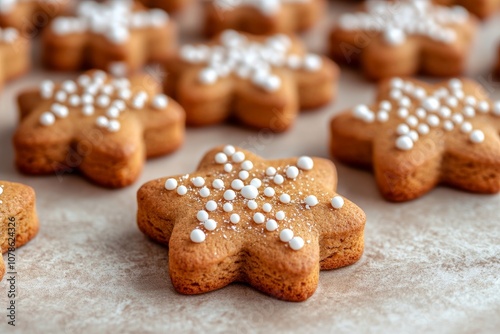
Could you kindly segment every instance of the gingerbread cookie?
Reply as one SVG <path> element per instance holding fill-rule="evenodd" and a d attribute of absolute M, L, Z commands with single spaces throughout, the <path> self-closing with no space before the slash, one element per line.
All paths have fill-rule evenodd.
<path fill-rule="evenodd" d="M 280 299 L 292 301 L 304 301 L 313 294 L 317 286 L 320 270 L 334 269 L 355 263 L 362 255 L 364 243 L 363 235 L 366 218 L 364 212 L 353 203 L 335 193 L 337 182 L 336 169 L 332 163 L 324 159 L 305 157 L 275 160 L 265 160 L 248 151 L 230 146 L 215 148 L 206 154 L 195 173 L 154 180 L 144 185 L 138 192 L 138 224 L 141 231 L 154 240 L 169 246 L 169 270 L 173 285 L 178 292 L 186 294 L 197 294 L 219 289 L 235 281 L 247 283 L 259 290 Z"/>
<path fill-rule="evenodd" d="M 266 35 L 280 33 L 293 33 L 307 29 L 314 25 L 319 19 L 325 8 L 325 0 L 245 0 L 241 1 L 235 0 L 210 0 L 205 5 L 205 30 L 208 35 L 213 35 L 221 32 L 227 29 L 233 29 L 260 35 Z"/>
<path fill-rule="evenodd" d="M 109 187 L 124 187 L 134 182 L 140 174 L 146 158 L 161 156 L 176 150 L 183 143 L 185 118 L 182 108 L 174 101 L 160 93 L 159 85 L 148 75 L 138 75 L 130 80 L 113 78 L 100 71 L 91 71 L 81 76 L 75 81 L 68 80 L 58 85 L 49 80 L 42 82 L 39 88 L 22 93 L 19 97 L 21 122 L 14 137 L 17 168 L 24 173 L 36 175 L 55 173 L 59 176 L 69 172 L 78 171 L 97 184 Z"/>
<path fill-rule="evenodd" d="M 190 0 L 139 0 L 142 4 L 148 7 L 153 8 L 159 8 L 165 11 L 170 12 L 175 12 L 180 10 L 184 8 L 189 5 L 192 1 Z"/>
<path fill-rule="evenodd" d="M 165 66 L 168 74 L 165 83 L 165 91 L 175 97 L 186 111 L 188 125 L 205 126 L 220 123 L 233 116 L 243 124 L 260 129 L 269 129 L 276 132 L 286 131 L 294 122 L 300 109 L 316 108 L 326 104 L 335 97 L 339 72 L 337 65 L 325 57 L 307 53 L 298 39 L 281 35 L 262 37 L 244 34 L 228 29 L 208 44 L 190 45 L 183 46 L 178 54 L 168 60 Z"/>
<path fill-rule="evenodd" d="M 367 1 L 366 6 L 366 11 L 353 14 L 342 15 L 330 35 L 330 53 L 334 59 L 345 64 L 361 66 L 367 76 L 375 80 L 397 76 L 409 76 L 419 72 L 436 76 L 452 76 L 461 75 L 465 68 L 472 41 L 476 30 L 476 20 L 464 9 L 460 7 L 451 8 L 433 5 L 426 0 L 418 1 L 405 0 L 396 2 L 378 1 Z"/>
<path fill-rule="evenodd" d="M 176 43 L 175 25 L 169 18 L 168 14 L 159 9 L 146 10 L 140 4 L 124 1 L 108 1 L 104 3 L 99 3 L 92 1 L 83 1 L 78 5 L 74 16 L 65 16 L 57 17 L 43 33 L 42 48 L 43 63 L 50 69 L 69 71 L 74 71 L 84 68 L 98 68 L 121 76 L 139 69 L 148 62 L 162 62 L 173 49 Z"/>
<path fill-rule="evenodd" d="M 484 19 L 490 16 L 497 11 L 500 7 L 500 0 L 440 0 L 434 0 L 433 2 L 438 4 L 451 6 L 456 5 L 462 6 L 466 8 L 466 9 L 480 18 Z"/>
<path fill-rule="evenodd" d="M 470 80 L 455 79 L 436 85 L 425 84 L 412 79 L 401 79 L 397 78 L 381 83 L 376 103 L 370 106 L 360 105 L 335 117 L 331 123 L 331 152 L 333 156 L 348 164 L 373 168 L 377 183 L 383 196 L 390 201 L 407 201 L 420 197 L 438 185 L 443 184 L 475 193 L 498 193 L 500 189 L 500 102 L 492 102 L 480 85 Z"/>
<path fill-rule="evenodd" d="M 69 6 L 71 0 L 0 0 L 0 27 L 13 27 L 22 32 L 31 32 L 40 28 L 44 28 L 52 19 L 65 11 Z"/>
<path fill-rule="evenodd" d="M 31 66 L 30 53 L 30 44 L 29 40 L 22 37 L 17 29 L 13 28 L 0 28 L 0 88 L 5 81 L 18 77 L 28 71 Z"/>
<path fill-rule="evenodd" d="M 36 210 L 34 190 L 30 187 L 25 185 L 0 180 L 0 235 L 1 249 L 2 253 L 9 253 L 9 257 L 15 256 L 10 254 L 15 252 L 16 249 L 24 245 L 36 236 L 39 226 Z M 0 281 L 5 272 L 5 263 L 0 255 Z M 15 264 L 9 263 L 6 271 L 16 272 Z"/>

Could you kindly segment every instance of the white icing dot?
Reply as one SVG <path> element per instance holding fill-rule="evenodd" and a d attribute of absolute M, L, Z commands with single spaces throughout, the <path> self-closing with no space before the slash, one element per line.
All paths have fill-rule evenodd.
<path fill-rule="evenodd" d="M 440 120 L 438 116 L 434 115 L 429 115 L 427 118 L 427 122 L 431 127 L 435 127 L 439 126 L 440 122 Z"/>
<path fill-rule="evenodd" d="M 383 35 L 386 42 L 390 45 L 399 45 L 403 43 L 405 41 L 406 37 L 405 33 L 401 29 L 395 28 L 390 28 L 385 30 Z"/>
<path fill-rule="evenodd" d="M 473 129 L 473 128 L 472 124 L 468 122 L 464 122 L 461 126 L 460 130 L 462 131 L 460 132 L 466 133 L 470 133 Z"/>
<path fill-rule="evenodd" d="M 228 163 L 224 165 L 224 171 L 228 173 L 230 173 L 232 171 L 233 167 L 230 163 Z"/>
<path fill-rule="evenodd" d="M 244 161 L 245 157 L 245 155 L 244 153 L 239 151 L 240 152 L 235 152 L 232 156 L 232 161 L 236 163 L 240 163 Z"/>
<path fill-rule="evenodd" d="M 486 113 L 490 110 L 490 106 L 488 102 L 489 101 L 480 101 L 477 106 L 478 107 L 478 111 L 482 113 Z"/>
<path fill-rule="evenodd" d="M 107 109 L 106 114 L 109 118 L 118 118 L 120 114 L 120 110 L 118 108 L 114 107 L 111 107 Z"/>
<path fill-rule="evenodd" d="M 202 188 L 201 188 L 199 192 L 200 196 L 204 198 L 208 197 L 210 195 L 210 191 L 206 186 Z"/>
<path fill-rule="evenodd" d="M 197 219 L 202 222 L 207 220 L 209 217 L 209 216 L 208 212 L 204 210 L 199 210 L 201 211 L 198 211 L 197 215 Z"/>
<path fill-rule="evenodd" d="M 212 231 L 216 229 L 217 227 L 217 223 L 216 221 L 212 219 L 207 219 L 209 220 L 204 221 L 204 224 L 203 222 L 205 229 L 207 229 L 208 231 Z"/>
<path fill-rule="evenodd" d="M 217 203 L 213 200 L 211 200 L 206 203 L 205 207 L 207 211 L 215 211 L 217 208 Z"/>
<path fill-rule="evenodd" d="M 109 120 L 104 116 L 98 116 L 96 120 L 96 125 L 99 127 L 108 127 L 109 123 Z"/>
<path fill-rule="evenodd" d="M 286 173 L 287 178 L 294 179 L 298 177 L 299 173 L 299 172 L 298 168 L 294 166 L 291 166 L 287 168 Z"/>
<path fill-rule="evenodd" d="M 199 229 L 194 229 L 190 234 L 190 240 L 196 243 L 200 243 L 205 241 L 206 237 L 205 233 Z"/>
<path fill-rule="evenodd" d="M 166 95 L 160 94 L 155 96 L 154 96 L 152 100 L 152 105 L 154 109 L 161 110 L 167 108 L 168 104 L 168 98 Z"/>
<path fill-rule="evenodd" d="M 498 101 L 494 103 L 493 108 L 493 114 L 497 116 L 500 116 L 500 101 Z"/>
<path fill-rule="evenodd" d="M 275 220 L 271 219 L 266 222 L 266 230 L 271 232 L 276 230 L 278 228 L 278 224 Z"/>
<path fill-rule="evenodd" d="M 280 202 L 286 204 L 290 203 L 291 199 L 290 195 L 286 194 L 282 194 L 281 196 L 280 194 Z"/>
<path fill-rule="evenodd" d="M 215 179 L 212 183 L 212 187 L 215 189 L 220 189 L 224 188 L 224 182 L 220 179 Z"/>
<path fill-rule="evenodd" d="M 215 162 L 218 164 L 225 164 L 228 160 L 227 155 L 221 152 L 215 155 Z"/>
<path fill-rule="evenodd" d="M 289 242 L 294 236 L 294 234 L 292 230 L 288 229 L 283 229 L 280 233 L 279 237 L 282 242 Z"/>
<path fill-rule="evenodd" d="M 277 172 L 275 168 L 273 167 L 268 167 L 266 170 L 266 175 L 269 176 L 274 176 L 276 173 Z"/>
<path fill-rule="evenodd" d="M 257 202 L 253 200 L 249 200 L 247 204 L 247 207 L 252 210 L 256 210 L 258 207 L 258 206 Z"/>
<path fill-rule="evenodd" d="M 242 180 L 236 179 L 234 180 L 233 180 L 231 184 L 231 188 L 235 190 L 241 190 L 244 186 L 244 184 Z"/>
<path fill-rule="evenodd" d="M 257 188 L 260 188 L 262 185 L 262 181 L 260 179 L 256 178 L 255 178 L 251 180 L 250 184 L 253 186 Z"/>
<path fill-rule="evenodd" d="M 242 188 L 241 191 L 242 196 L 247 199 L 253 199 L 257 198 L 258 194 L 258 189 L 255 187 L 251 185 L 247 185 Z"/>
<path fill-rule="evenodd" d="M 485 138 L 485 137 L 484 133 L 480 130 L 475 130 L 471 132 L 470 137 L 469 137 L 471 142 L 476 143 L 480 143 L 484 142 Z"/>
<path fill-rule="evenodd" d="M 64 81 L 61 86 L 63 90 L 70 94 L 71 94 L 77 91 L 77 86 L 75 82 L 70 80 L 66 80 L 68 81 Z"/>
<path fill-rule="evenodd" d="M 336 196 L 331 200 L 331 204 L 334 209 L 341 209 L 343 207 L 344 203 L 344 199 L 340 196 Z"/>
<path fill-rule="evenodd" d="M 83 105 L 82 111 L 83 115 L 88 116 L 90 116 L 94 114 L 95 110 L 94 106 L 90 105 L 85 105 L 84 107 Z"/>
<path fill-rule="evenodd" d="M 253 217 L 253 221 L 258 224 L 261 224 L 265 222 L 265 216 L 261 213 L 255 213 Z"/>
<path fill-rule="evenodd" d="M 406 124 L 400 124 L 397 128 L 396 132 L 400 135 L 405 135 L 409 133 L 410 129 L 408 125 Z"/>
<path fill-rule="evenodd" d="M 408 133 L 408 137 L 410 137 L 413 142 L 414 142 L 418 141 L 419 137 L 418 133 L 414 130 L 412 130 Z"/>
<path fill-rule="evenodd" d="M 390 101 L 386 100 L 384 100 L 380 102 L 379 107 L 381 110 L 390 111 L 392 109 L 392 105 Z"/>
<path fill-rule="evenodd" d="M 188 193 L 186 192 L 188 191 L 186 187 L 182 185 L 177 188 L 177 193 L 182 196 Z"/>
<path fill-rule="evenodd" d="M 390 84 L 391 88 L 402 89 L 404 88 L 404 80 L 398 77 L 394 78 L 393 77 L 390 81 Z"/>
<path fill-rule="evenodd" d="M 306 205 L 310 206 L 308 207 L 313 207 L 317 205 L 319 202 L 316 196 L 312 195 L 310 195 L 306 197 L 305 200 Z"/>
<path fill-rule="evenodd" d="M 307 54 L 304 58 L 303 65 L 306 70 L 311 71 L 316 71 L 321 68 L 322 64 L 322 59 L 320 56 L 312 54 Z"/>
<path fill-rule="evenodd" d="M 284 177 L 283 176 L 278 174 L 279 175 L 275 175 L 274 179 L 273 177 L 273 182 L 278 185 L 279 185 L 283 184 L 284 180 Z"/>
<path fill-rule="evenodd" d="M 42 113 L 39 120 L 41 125 L 45 126 L 49 126 L 54 124 L 55 122 L 55 115 L 50 112 L 46 112 Z"/>
<path fill-rule="evenodd" d="M 409 110 L 406 108 L 399 108 L 397 112 L 399 118 L 404 119 L 409 116 Z"/>
<path fill-rule="evenodd" d="M 269 203 L 265 203 L 262 207 L 263 211 L 267 213 L 269 213 L 272 209 L 272 205 Z"/>
<path fill-rule="evenodd" d="M 422 108 L 417 108 L 415 112 L 415 113 L 419 119 L 422 119 L 426 118 L 427 114 L 426 110 Z"/>
<path fill-rule="evenodd" d="M 75 107 L 80 105 L 81 101 L 80 97 L 77 95 L 72 95 L 69 97 L 69 101 L 68 101 L 70 106 Z"/>
<path fill-rule="evenodd" d="M 445 122 L 444 120 L 443 127 L 444 129 L 449 132 L 453 130 L 454 128 L 454 123 L 452 121 L 448 120 L 446 120 Z"/>
<path fill-rule="evenodd" d="M 382 123 L 384 123 L 388 121 L 390 116 L 389 117 L 389 113 L 386 111 L 382 110 L 377 113 L 377 120 Z"/>
<path fill-rule="evenodd" d="M 429 111 L 436 111 L 439 109 L 440 105 L 440 104 L 439 100 L 434 97 L 428 97 L 422 101 L 422 107 Z"/>
<path fill-rule="evenodd" d="M 193 178 L 191 181 L 195 187 L 202 187 L 205 183 L 205 179 L 202 177 L 198 176 L 198 177 Z"/>
<path fill-rule="evenodd" d="M 276 219 L 280 221 L 285 219 L 285 213 L 282 211 L 278 211 L 275 216 Z"/>
<path fill-rule="evenodd" d="M 253 167 L 253 163 L 251 161 L 247 160 L 245 161 L 241 164 L 241 168 L 248 171 L 252 169 Z"/>
<path fill-rule="evenodd" d="M 430 127 L 426 124 L 419 124 L 417 130 L 420 135 L 427 135 L 430 131 Z"/>
<path fill-rule="evenodd" d="M 234 224 L 235 224 L 239 223 L 240 219 L 240 216 L 237 214 L 231 214 L 230 218 L 230 222 Z"/>
<path fill-rule="evenodd" d="M 267 197 L 273 197 L 275 195 L 275 191 L 272 187 L 268 187 L 264 189 L 264 195 Z"/>
<path fill-rule="evenodd" d="M 462 112 L 465 117 L 470 118 L 474 117 L 476 113 L 474 108 L 471 106 L 465 106 Z"/>
<path fill-rule="evenodd" d="M 236 151 L 234 146 L 230 145 L 226 145 L 223 150 L 224 153 L 228 156 L 232 156 L 235 152 Z"/>
<path fill-rule="evenodd" d="M 177 180 L 173 179 L 174 178 L 170 178 L 166 180 L 165 184 L 165 188 L 168 190 L 172 190 L 176 189 L 178 184 Z"/>
<path fill-rule="evenodd" d="M 463 123 L 464 119 L 463 115 L 461 114 L 454 114 L 452 117 L 452 121 L 456 124 L 458 125 Z"/>
<path fill-rule="evenodd" d="M 58 91 L 55 95 L 55 99 L 57 102 L 61 102 L 62 103 L 66 101 L 67 97 L 67 93 L 63 91 Z"/>
<path fill-rule="evenodd" d="M 236 193 L 232 190 L 226 190 L 223 195 L 225 200 L 229 200 L 230 201 L 235 199 L 236 197 Z"/>
<path fill-rule="evenodd" d="M 108 125 L 107 130 L 110 132 L 118 132 L 120 130 L 121 126 L 120 122 L 116 120 L 110 120 Z"/>
<path fill-rule="evenodd" d="M 296 251 L 297 251 L 303 248 L 304 244 L 305 244 L 303 239 L 300 237 L 293 237 L 289 242 L 289 244 L 290 248 Z"/>
<path fill-rule="evenodd" d="M 110 97 L 106 95 L 101 95 L 97 97 L 96 103 L 98 107 L 103 108 L 107 107 L 109 105 L 110 101 Z"/>
<path fill-rule="evenodd" d="M 414 145 L 414 144 L 412 140 L 409 136 L 405 135 L 398 137 L 396 141 L 396 146 L 398 149 L 406 151 L 412 149 Z"/>
<path fill-rule="evenodd" d="M 233 205 L 230 203 L 225 203 L 223 206 L 223 210 L 226 212 L 232 212 L 233 210 Z"/>
<path fill-rule="evenodd" d="M 238 175 L 241 180 L 247 180 L 249 178 L 249 174 L 248 171 L 244 170 L 243 170 L 241 171 L 240 171 Z"/>
<path fill-rule="evenodd" d="M 411 101 L 409 97 L 404 96 L 399 100 L 399 104 L 401 107 L 408 108 L 411 106 Z"/>

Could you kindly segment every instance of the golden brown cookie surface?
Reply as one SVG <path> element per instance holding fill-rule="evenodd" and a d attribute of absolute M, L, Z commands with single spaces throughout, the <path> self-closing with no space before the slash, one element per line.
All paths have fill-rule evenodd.
<path fill-rule="evenodd" d="M 464 70 L 476 28 L 476 20 L 464 9 L 460 7 L 451 8 L 433 5 L 425 1 L 411 1 L 407 0 L 398 2 L 378 1 L 371 1 L 366 3 L 364 12 L 342 15 L 330 34 L 330 53 L 335 60 L 350 65 L 360 66 L 367 77 L 377 80 L 397 76 L 410 76 L 420 72 L 436 76 L 457 76 L 462 74 Z"/>
<path fill-rule="evenodd" d="M 176 43 L 176 33 L 175 25 L 166 12 L 159 9 L 145 9 L 140 4 L 124 1 L 110 1 L 102 3 L 91 1 L 82 1 L 76 8 L 74 15 L 57 17 L 43 33 L 42 46 L 42 53 L 43 63 L 50 69 L 69 71 L 75 71 L 84 68 L 98 68 L 122 76 L 128 73 L 136 71 L 149 62 L 162 62 L 173 49 Z"/>
<path fill-rule="evenodd" d="M 500 103 L 491 101 L 482 87 L 473 81 L 455 79 L 434 86 L 411 79 L 402 80 L 398 78 L 381 82 L 376 103 L 370 106 L 360 105 L 333 118 L 331 125 L 331 154 L 343 162 L 353 165 L 373 168 L 378 186 L 383 196 L 390 201 L 407 201 L 421 196 L 439 184 L 443 184 L 475 193 L 498 193 L 500 189 Z"/>
<path fill-rule="evenodd" d="M 170 12 L 175 12 L 181 10 L 187 6 L 193 1 L 191 0 L 139 0 L 142 4 L 148 7 L 153 8 L 159 8 L 165 11 Z"/>
<path fill-rule="evenodd" d="M 334 165 L 327 160 L 307 157 L 273 160 L 265 160 L 248 151 L 230 146 L 215 148 L 206 154 L 195 173 L 159 179 L 147 183 L 138 191 L 138 223 L 140 230 L 153 239 L 169 246 L 169 272 L 176 291 L 187 294 L 198 294 L 221 288 L 234 281 L 245 282 L 260 290 L 277 298 L 292 301 L 303 301 L 313 294 L 318 283 L 319 271 L 337 268 L 355 263 L 362 256 L 365 215 L 356 205 L 335 193 L 337 177 Z"/>
<path fill-rule="evenodd" d="M 30 54 L 31 49 L 29 40 L 22 37 L 17 29 L 10 27 L 8 28 L 0 28 L 0 88 L 4 83 L 6 81 L 18 77 L 28 71 L 31 65 Z"/>
<path fill-rule="evenodd" d="M 182 144 L 184 137 L 184 112 L 178 104 L 160 92 L 160 87 L 153 78 L 146 75 L 139 75 L 130 79 L 114 78 L 101 71 L 90 71 L 74 81 L 70 80 L 57 84 L 49 80 L 42 82 L 39 89 L 24 92 L 19 97 L 21 121 L 14 137 L 17 168 L 25 173 L 35 175 L 56 173 L 59 177 L 69 172 L 78 171 L 97 184 L 109 187 L 123 187 L 134 182 L 141 171 L 146 158 L 164 155 L 175 150 Z"/>
<path fill-rule="evenodd" d="M 24 245 L 29 241 L 34 238 L 38 231 L 39 225 L 36 210 L 35 195 L 34 190 L 30 187 L 22 184 L 9 182 L 0 180 L 0 235 L 1 249 L 2 253 L 15 253 L 16 249 Z M 0 281 L 5 272 L 5 263 L 0 255 Z M 7 270 L 15 272 L 17 269 L 14 263 L 9 263 Z"/>
<path fill-rule="evenodd" d="M 181 48 L 178 54 L 168 60 L 165 65 L 167 73 L 165 91 L 176 98 L 186 111 L 187 123 L 194 126 L 205 126 L 220 123 L 230 118 L 234 118 L 244 125 L 259 129 L 269 129 L 276 132 L 286 131 L 294 122 L 300 109 L 318 108 L 327 103 L 336 95 L 337 81 L 339 74 L 337 65 L 325 57 L 308 53 L 298 39 L 281 35 L 266 37 L 255 36 L 227 30 L 208 44 L 186 45 Z"/>

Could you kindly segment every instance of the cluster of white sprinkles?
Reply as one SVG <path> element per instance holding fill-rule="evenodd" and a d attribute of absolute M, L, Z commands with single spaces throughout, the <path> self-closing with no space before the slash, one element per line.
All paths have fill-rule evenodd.
<path fill-rule="evenodd" d="M 97 127 L 105 129 L 110 132 L 116 132 L 120 130 L 121 124 L 119 119 L 123 112 L 130 110 L 143 110 L 147 108 L 153 110 L 164 110 L 168 105 L 168 97 L 162 94 L 158 94 L 152 97 L 145 91 L 135 91 L 127 78 L 112 78 L 102 71 L 95 71 L 91 74 L 82 74 L 76 81 L 68 80 L 57 86 L 53 81 L 47 80 L 42 82 L 39 88 L 42 99 L 52 101 L 51 107 L 40 115 L 39 121 L 42 126 L 52 126 L 59 119 L 66 119 L 71 112 L 79 112 L 82 117 L 96 117 L 95 123 Z"/>
<path fill-rule="evenodd" d="M 81 1 L 78 6 L 74 17 L 59 17 L 54 20 L 52 26 L 53 32 L 58 35 L 81 34 L 89 32 L 103 36 L 112 43 L 117 44 L 122 44 L 128 41 L 131 33 L 131 29 L 140 29 L 162 27 L 169 22 L 169 17 L 167 13 L 162 10 L 157 9 L 134 11 L 133 2 L 125 0 L 116 0 L 102 3 L 91 1 Z"/>
<path fill-rule="evenodd" d="M 198 80 L 202 85 L 213 85 L 220 79 L 233 75 L 241 79 L 249 80 L 256 86 L 268 92 L 273 92 L 279 90 L 282 84 L 280 76 L 273 74 L 273 68 L 284 67 L 294 70 L 317 71 L 323 66 L 322 58 L 315 54 L 300 54 L 291 52 L 292 42 L 288 36 L 279 34 L 268 37 L 262 43 L 252 40 L 233 30 L 225 30 L 220 36 L 220 44 L 212 45 L 186 45 L 181 48 L 180 53 L 181 59 L 191 64 L 204 65 L 204 68 L 199 71 Z"/>
<path fill-rule="evenodd" d="M 251 7 L 257 9 L 261 13 L 265 15 L 271 15 L 277 13 L 281 8 L 283 4 L 304 3 L 310 2 L 312 0 L 214 0 L 214 4 L 216 8 L 227 11 L 232 10 L 238 7 Z"/>
<path fill-rule="evenodd" d="M 401 121 L 396 130 L 398 137 L 395 144 L 398 149 L 405 151 L 411 150 L 421 137 L 427 135 L 434 129 L 443 129 L 447 132 L 457 131 L 468 136 L 470 142 L 478 144 L 485 140 L 485 136 L 482 130 L 474 128 L 470 121 L 479 115 L 491 114 L 500 117 L 500 101 L 493 103 L 488 100 L 480 100 L 474 96 L 465 94 L 462 81 L 458 79 L 451 79 L 446 87 L 442 87 L 429 94 L 426 89 L 417 85 L 410 81 L 405 81 L 400 78 L 391 79 L 391 88 L 388 100 L 382 101 L 376 106 L 377 110 L 371 110 L 367 105 L 358 105 L 353 110 L 353 116 L 367 123 L 372 123 L 376 122 L 385 123 L 392 117 L 398 117 Z"/>
<path fill-rule="evenodd" d="M 0 185 L 0 195 L 2 195 L 4 190 L 4 185 Z M 3 204 L 3 202 L 0 198 L 0 204 Z"/>
<path fill-rule="evenodd" d="M 0 28 L 0 43 L 12 44 L 14 42 L 19 38 L 19 32 L 17 29 L 10 27 L 6 28 Z"/>
<path fill-rule="evenodd" d="M 448 7 L 433 5 L 429 0 L 406 0 L 397 2 L 373 1 L 367 1 L 367 12 L 342 15 L 339 22 L 341 29 L 349 31 L 359 30 L 380 32 L 386 43 L 390 45 L 399 45 L 405 42 L 408 36 L 423 36 L 432 40 L 449 44 L 455 42 L 457 39 L 456 31 L 451 26 L 458 25 L 465 23 L 469 18 L 469 14 L 465 8 L 457 6 L 453 7 Z"/>
<path fill-rule="evenodd" d="M 248 223 L 250 228 L 259 226 L 263 226 L 265 231 L 272 232 L 279 230 L 279 239 L 295 251 L 303 248 L 305 244 L 304 240 L 299 236 L 294 235 L 293 228 L 282 228 L 292 221 L 293 217 L 286 217 L 284 209 L 288 205 L 299 205 L 307 210 L 311 210 L 320 203 L 315 195 L 307 193 L 307 187 L 294 194 L 280 193 L 282 187 L 275 187 L 307 176 L 303 175 L 314 168 L 314 160 L 306 156 L 298 158 L 296 164 L 277 168 L 270 166 L 263 170 L 255 169 L 252 160 L 247 160 L 244 153 L 236 150 L 232 145 L 226 145 L 223 150 L 215 155 L 215 163 L 221 166 L 220 178 L 213 179 L 212 184 L 206 184 L 206 179 L 200 176 L 192 178 L 188 175 L 175 179 L 171 177 L 165 181 L 165 188 L 169 191 L 174 191 L 180 196 L 184 196 L 189 193 L 200 201 L 203 206 L 193 218 L 199 222 L 199 226 L 191 231 L 190 236 L 191 241 L 197 243 L 204 242 L 208 233 L 224 226 L 230 228 L 242 223 Z M 344 199 L 340 196 L 334 196 L 330 203 L 332 210 L 341 209 L 344 204 Z M 211 218 L 211 214 L 215 214 L 222 211 L 229 215 L 221 222 Z M 235 206 L 245 207 L 250 211 L 251 221 L 243 221 L 249 212 L 235 212 Z M 222 195 L 221 199 L 217 201 L 211 196 L 212 193 Z"/>

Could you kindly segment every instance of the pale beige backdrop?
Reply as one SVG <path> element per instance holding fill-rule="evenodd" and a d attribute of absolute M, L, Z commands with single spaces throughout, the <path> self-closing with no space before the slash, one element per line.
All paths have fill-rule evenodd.
<path fill-rule="evenodd" d="M 288 133 L 277 136 L 266 136 L 231 126 L 221 126 L 203 129 L 189 129 L 184 147 L 175 154 L 149 162 L 137 183 L 126 189 L 112 191 L 93 186 L 79 176 L 51 177 L 28 177 L 18 174 L 13 165 L 12 135 L 17 122 L 15 96 L 23 88 L 36 84 L 48 75 L 53 78 L 73 77 L 47 73 L 37 68 L 32 74 L 5 87 L 0 98 L 0 178 L 29 184 L 36 189 L 41 226 L 40 234 L 31 243 L 17 251 L 18 285 L 17 331 L 28 333 L 161 332 L 211 333 L 226 332 L 324 332 L 347 333 L 363 332 L 384 333 L 459 333 L 498 332 L 500 322 L 500 196 L 478 196 L 441 187 L 421 199 L 405 204 L 389 204 L 380 197 L 371 174 L 339 165 L 339 192 L 354 201 L 367 212 L 366 252 L 358 264 L 347 268 L 321 273 L 317 293 L 305 303 L 287 303 L 270 298 L 244 285 L 235 284 L 219 291 L 198 296 L 183 296 L 174 292 L 168 276 L 168 250 L 146 239 L 137 229 L 135 219 L 136 207 L 135 194 L 140 185 L 153 178 L 192 171 L 205 151 L 215 145 L 230 143 L 254 150 L 268 158 L 295 156 L 303 154 L 328 157 L 328 121 L 332 115 L 357 103 L 370 103 L 376 87 L 354 71 L 343 70 L 338 101 L 319 111 L 301 116 L 296 126 Z M 473 48 L 469 76 L 487 81 L 500 33 L 500 16 L 496 15 L 485 23 Z M 303 37 L 315 51 L 322 51 L 328 27 L 338 14 L 354 8 L 344 3 L 331 3 L 329 16 Z M 0 333 L 8 333 L 12 329 L 6 324 L 7 284 L 5 278 L 0 284 Z M 185 27 L 184 40 L 196 37 L 196 8 L 180 16 Z M 490 85 L 494 97 L 500 99 L 500 85 Z"/>

